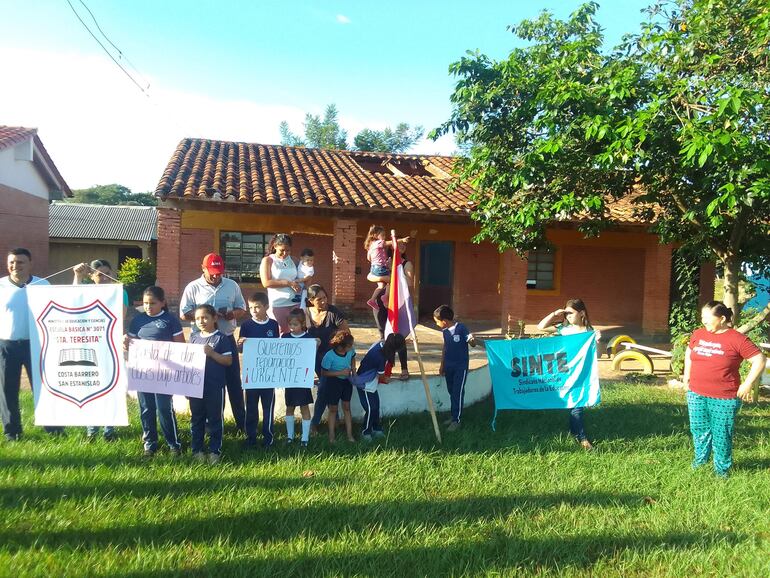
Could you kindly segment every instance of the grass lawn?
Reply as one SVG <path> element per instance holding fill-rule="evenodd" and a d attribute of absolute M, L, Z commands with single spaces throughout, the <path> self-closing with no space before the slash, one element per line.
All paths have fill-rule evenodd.
<path fill-rule="evenodd" d="M 567 412 L 500 412 L 496 434 L 490 430 L 491 401 L 467 409 L 463 430 L 445 436 L 444 445 L 437 448 L 427 414 L 389 420 L 389 437 L 378 445 L 350 444 L 343 439 L 331 448 L 323 437 L 312 438 L 310 450 L 284 447 L 284 425 L 278 424 L 277 447 L 271 451 L 242 452 L 239 441 L 227 436 L 220 466 L 194 465 L 188 453 L 176 463 L 165 452 L 148 461 L 142 458 L 137 407 L 130 407 L 132 426 L 119 430 L 120 441 L 85 444 L 83 429 L 70 428 L 66 437 L 55 440 L 31 425 L 31 395 L 24 393 L 26 438 L 21 443 L 0 445 L 0 574 L 7 576 L 219 576 L 300 575 L 421 576 L 425 575 L 758 576 L 770 576 L 770 403 L 743 406 L 737 429 L 734 472 L 729 480 L 719 480 L 710 470 L 690 471 L 691 450 L 683 392 L 645 385 L 605 383 L 602 407 L 586 413 L 586 424 L 597 450 L 586 454 L 567 436 Z M 189 437 L 189 423 L 183 418 L 180 424 Z"/>

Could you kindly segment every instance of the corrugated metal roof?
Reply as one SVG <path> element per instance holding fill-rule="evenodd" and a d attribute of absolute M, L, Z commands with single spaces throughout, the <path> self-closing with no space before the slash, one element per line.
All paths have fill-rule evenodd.
<path fill-rule="evenodd" d="M 112 206 L 61 202 L 49 204 L 49 238 L 72 238 L 135 241 L 149 241 L 157 239 L 157 212 L 155 207 L 125 206 Z"/>

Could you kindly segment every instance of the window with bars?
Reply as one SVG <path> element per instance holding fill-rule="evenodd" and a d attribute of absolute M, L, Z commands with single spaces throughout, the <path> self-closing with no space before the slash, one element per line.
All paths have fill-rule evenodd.
<path fill-rule="evenodd" d="M 527 289 L 540 290 L 549 290 L 554 289 L 555 285 L 554 273 L 555 269 L 555 252 L 543 251 L 530 251 L 528 255 L 528 264 Z"/>
<path fill-rule="evenodd" d="M 267 252 L 267 248 L 274 233 L 254 233 L 223 231 L 220 236 L 220 250 L 225 263 L 225 274 L 230 278 L 238 282 L 247 283 L 254 283 L 259 282 L 259 267 L 262 259 Z"/>

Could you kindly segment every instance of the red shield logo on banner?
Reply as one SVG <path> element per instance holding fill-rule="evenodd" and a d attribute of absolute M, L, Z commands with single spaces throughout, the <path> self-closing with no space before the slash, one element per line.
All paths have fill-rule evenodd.
<path fill-rule="evenodd" d="M 41 380 L 44 387 L 53 395 L 70 402 L 81 408 L 90 402 L 107 394 L 117 386 L 120 373 L 118 358 L 119 353 L 113 338 L 113 331 L 118 319 L 101 301 L 97 300 L 91 304 L 76 308 L 68 308 L 51 300 L 36 320 L 41 336 L 41 350 L 39 359 Z"/>

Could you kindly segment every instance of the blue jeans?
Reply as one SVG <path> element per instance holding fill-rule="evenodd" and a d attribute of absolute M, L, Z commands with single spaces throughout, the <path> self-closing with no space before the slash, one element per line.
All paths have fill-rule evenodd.
<path fill-rule="evenodd" d="M 159 419 L 165 441 L 171 449 L 180 449 L 181 447 L 178 437 L 177 424 L 173 407 L 173 399 L 171 395 L 138 392 L 138 398 L 140 409 L 140 419 L 142 424 L 144 448 L 153 451 L 157 450 L 158 442 L 157 420 Z"/>
<path fill-rule="evenodd" d="M 92 437 L 98 435 L 98 434 L 102 426 L 88 426 L 86 429 L 87 436 Z M 114 426 L 104 426 L 104 437 L 109 438 L 114 436 L 115 430 Z"/>
<path fill-rule="evenodd" d="M 580 442 L 587 440 L 584 428 L 584 422 L 583 418 L 584 412 L 584 407 L 577 407 L 570 410 L 569 424 L 570 428 L 570 433 Z"/>

